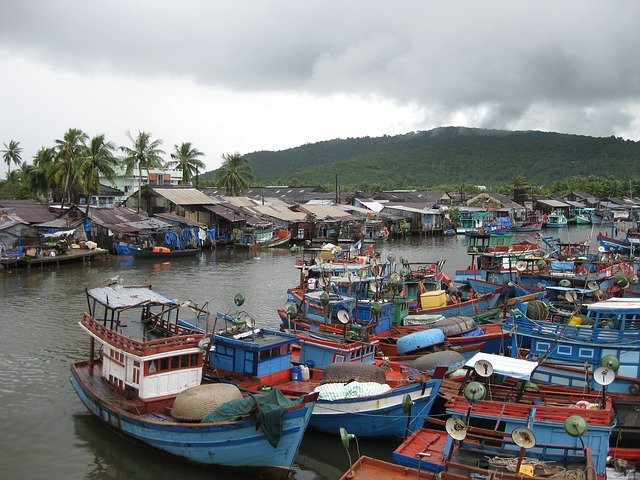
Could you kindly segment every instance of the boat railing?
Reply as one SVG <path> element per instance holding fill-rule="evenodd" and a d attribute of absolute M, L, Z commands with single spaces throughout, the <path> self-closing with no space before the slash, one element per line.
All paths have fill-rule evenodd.
<path fill-rule="evenodd" d="M 501 418 L 514 418 L 527 420 L 530 415 L 531 409 L 535 407 L 535 421 L 564 422 L 569 415 L 578 414 L 585 418 L 589 424 L 608 427 L 612 425 L 612 405 L 608 399 L 605 409 L 591 410 L 569 404 L 562 406 L 556 405 L 539 405 L 515 403 L 506 403 L 498 401 L 484 400 L 473 403 L 471 406 L 466 398 L 462 396 L 453 396 L 446 404 L 446 410 L 464 415 L 470 410 L 472 415 L 486 416 L 493 418 L 499 414 Z"/>
<path fill-rule="evenodd" d="M 140 341 L 119 333 L 114 330 L 103 325 L 97 321 L 90 315 L 85 313 L 81 321 L 81 325 L 101 339 L 106 343 L 127 352 L 141 357 L 182 349 L 197 348 L 203 334 L 178 335 L 149 341 Z"/>
<path fill-rule="evenodd" d="M 558 324 L 542 320 L 532 320 L 521 316 L 514 317 L 512 322 L 507 320 L 505 328 L 512 327 L 518 335 L 540 335 L 545 337 L 596 343 L 604 344 L 619 343 L 627 343 L 638 342 L 640 335 L 637 330 L 622 330 L 590 326 L 576 326 L 558 323 Z"/>

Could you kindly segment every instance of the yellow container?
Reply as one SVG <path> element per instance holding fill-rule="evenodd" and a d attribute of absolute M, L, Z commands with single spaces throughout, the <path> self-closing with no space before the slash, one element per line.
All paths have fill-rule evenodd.
<path fill-rule="evenodd" d="M 424 309 L 436 308 L 445 306 L 447 299 L 445 290 L 437 290 L 435 291 L 431 291 L 425 292 L 420 295 L 421 304 L 421 308 Z"/>
<path fill-rule="evenodd" d="M 574 326 L 578 326 L 582 324 L 582 320 L 580 316 L 575 315 L 571 317 L 568 322 L 568 325 Z"/>

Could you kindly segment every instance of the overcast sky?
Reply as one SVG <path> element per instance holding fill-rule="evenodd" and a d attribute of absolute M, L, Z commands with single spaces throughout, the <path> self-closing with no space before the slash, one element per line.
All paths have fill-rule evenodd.
<path fill-rule="evenodd" d="M 223 153 L 277 150 L 334 138 L 391 135 L 449 125 L 525 130 L 532 129 L 640 140 L 640 2 L 636 1 L 403 1 L 192 1 L 188 0 L 66 1 L 0 0 L 0 145 L 16 139 L 24 147 L 23 159 L 30 159 L 40 146 L 49 146 L 69 128 L 80 128 L 91 136 L 102 132 L 118 145 L 129 144 L 126 132 L 148 131 L 161 140 L 168 154 L 178 144 L 188 140 L 205 153 L 208 169 L 219 167 Z"/>

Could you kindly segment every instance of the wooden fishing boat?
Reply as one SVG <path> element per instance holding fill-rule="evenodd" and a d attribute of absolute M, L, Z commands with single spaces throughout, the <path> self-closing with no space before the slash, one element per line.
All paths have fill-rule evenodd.
<path fill-rule="evenodd" d="M 278 229 L 270 224 L 262 224 L 251 227 L 248 227 L 244 233 L 243 233 L 241 241 L 235 243 L 235 247 L 253 249 L 272 248 L 289 245 L 291 237 L 291 232 L 283 229 Z"/>
<path fill-rule="evenodd" d="M 421 426 L 435 400 L 444 372 L 425 381 L 410 380 L 396 369 L 393 385 L 386 379 L 392 373 L 372 364 L 375 344 L 369 345 L 365 342 L 341 342 L 342 337 L 331 339 L 308 335 L 298 340 L 297 335 L 260 328 L 248 327 L 243 331 L 230 330 L 211 334 L 211 346 L 207 358 L 209 379 L 235 383 L 243 391 L 256 392 L 267 387 L 277 387 L 286 394 L 297 396 L 315 391 L 320 393 L 310 421 L 311 428 L 335 434 L 343 426 L 359 436 L 376 437 L 401 437 Z M 292 345 L 299 341 L 301 346 L 299 364 L 292 364 Z"/>
<path fill-rule="evenodd" d="M 199 254 L 202 250 L 198 248 L 193 248 L 177 250 L 172 250 L 166 247 L 152 247 L 152 249 L 143 249 L 137 246 L 129 245 L 128 250 L 129 254 L 135 257 L 143 258 L 168 259 L 186 257 L 193 257 Z"/>
<path fill-rule="evenodd" d="M 290 401 L 276 393 L 256 399 L 243 398 L 239 391 L 223 394 L 217 386 L 201 385 L 203 360 L 203 334 L 179 321 L 179 311 L 181 304 L 142 286 L 126 287 L 113 283 L 86 289 L 89 311 L 83 315 L 79 325 L 90 337 L 89 360 L 73 363 L 71 367 L 71 382 L 81 401 L 92 414 L 118 432 L 174 457 L 193 463 L 256 470 L 274 477 L 285 478 L 295 458 L 311 415 L 316 394 L 306 396 L 296 401 Z M 272 430 L 264 427 L 264 420 L 249 411 L 258 404 L 277 410 L 283 429 Z M 157 326 L 162 326 L 171 336 L 157 339 Z M 224 408 L 230 411 L 231 415 L 223 415 Z"/>
<path fill-rule="evenodd" d="M 596 473 L 600 475 L 604 474 L 610 437 L 616 424 L 613 406 L 609 397 L 599 401 L 596 396 L 581 395 L 573 396 L 566 392 L 562 394 L 541 396 L 535 391 L 527 391 L 526 386 L 538 364 L 536 362 L 482 353 L 478 353 L 464 365 L 468 368 L 467 380 L 474 374 L 485 379 L 481 382 L 476 381 L 465 383 L 460 394 L 451 396 L 445 407 L 447 413 L 472 426 L 492 425 L 498 431 L 511 432 L 520 427 L 529 427 L 537 440 L 536 446 L 530 448 L 527 453 L 561 457 L 567 453 L 540 447 L 541 443 L 574 447 L 585 446 L 591 449 Z M 507 389 L 506 394 L 498 394 L 496 388 L 497 380 L 490 380 L 497 375 L 521 381 L 520 388 Z M 572 423 L 575 419 L 575 431 L 569 430 L 566 422 Z"/>
<path fill-rule="evenodd" d="M 563 228 L 567 226 L 568 222 L 566 217 L 561 210 L 554 210 L 547 218 L 545 225 L 548 228 Z"/>
<path fill-rule="evenodd" d="M 570 316 L 550 315 L 547 310 L 537 302 L 534 309 L 531 302 L 518 304 L 516 309 L 505 320 L 503 329 L 512 333 L 512 355 L 516 355 L 521 347 L 528 348 L 532 356 L 543 355 L 550 360 L 561 362 L 580 368 L 587 364 L 594 370 L 600 366 L 601 359 L 606 356 L 611 356 L 619 363 L 618 378 L 608 387 L 611 392 L 628 392 L 636 389 L 635 384 L 624 380 L 624 378 L 640 379 L 640 301 L 635 298 L 611 298 L 606 300 L 587 305 L 586 315 Z M 584 380 L 584 375 L 580 373 L 574 381 Z"/>
<path fill-rule="evenodd" d="M 420 428 L 410 435 L 393 453 L 393 460 L 399 465 L 425 472 L 443 472 L 440 478 L 448 478 L 455 470 L 459 470 L 458 475 L 462 476 L 464 471 L 470 478 L 480 475 L 480 464 L 487 473 L 489 469 L 501 478 L 524 478 L 515 474 L 520 448 L 511 437 L 511 433 L 471 426 L 467 426 L 465 438 L 455 443 L 445 431 L 428 428 Z M 527 449 L 527 458 L 523 460 L 524 465 L 539 465 L 538 478 L 548 478 L 542 470 L 542 466 L 555 473 L 573 470 L 584 472 L 585 476 L 578 475 L 579 478 L 600 478 L 595 475 L 591 449 L 587 447 L 535 443 L 539 449 L 537 453 Z M 428 423 L 444 427 L 446 422 L 429 417 Z M 551 456 L 546 454 L 551 451 L 557 452 Z M 537 478 L 531 474 L 525 478 Z"/>

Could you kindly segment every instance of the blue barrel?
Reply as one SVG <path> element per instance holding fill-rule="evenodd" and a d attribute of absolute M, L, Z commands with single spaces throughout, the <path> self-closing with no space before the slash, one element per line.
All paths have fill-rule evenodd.
<path fill-rule="evenodd" d="M 405 335 L 397 340 L 396 344 L 398 355 L 402 355 L 428 348 L 434 345 L 440 344 L 445 341 L 445 336 L 442 330 L 433 328 L 433 329 L 424 330 Z"/>

